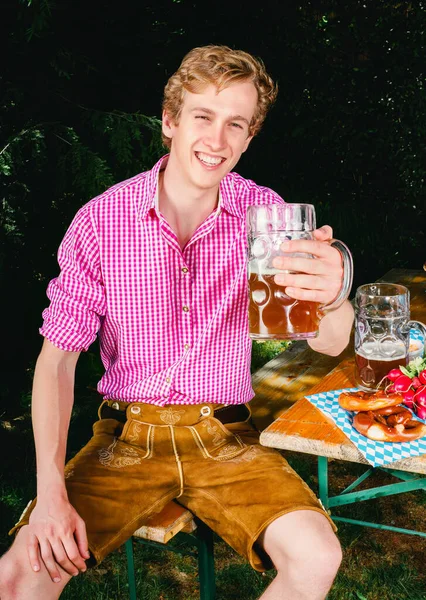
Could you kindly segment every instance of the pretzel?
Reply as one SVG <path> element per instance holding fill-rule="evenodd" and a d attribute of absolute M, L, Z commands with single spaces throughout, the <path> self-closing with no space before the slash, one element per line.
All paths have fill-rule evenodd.
<path fill-rule="evenodd" d="M 344 392 L 340 394 L 338 401 L 341 407 L 350 411 L 366 411 L 379 409 L 385 407 L 399 405 L 403 400 L 401 394 L 395 393 L 390 393 L 388 394 L 384 391 L 379 391 L 371 393 L 360 391 L 354 392 Z"/>
<path fill-rule="evenodd" d="M 367 438 L 377 441 L 394 442 L 408 442 L 422 437 L 426 435 L 426 425 L 419 421 L 412 419 L 412 415 L 411 411 L 401 406 L 392 406 L 373 411 L 359 412 L 354 416 L 353 425 L 356 430 Z"/>

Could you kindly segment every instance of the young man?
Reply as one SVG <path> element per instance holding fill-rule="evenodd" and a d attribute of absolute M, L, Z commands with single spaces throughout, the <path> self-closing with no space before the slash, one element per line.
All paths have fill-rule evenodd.
<path fill-rule="evenodd" d="M 149 171 L 119 184 L 85 205 L 77 214 L 59 250 L 60 275 L 49 284 L 50 307 L 44 311 L 41 332 L 45 339 L 36 367 L 33 392 L 33 419 L 37 458 L 37 504 L 32 502 L 13 531 L 19 530 L 15 542 L 0 562 L 0 599 L 57 599 L 69 579 L 101 559 L 120 545 L 153 514 L 174 498 L 201 518 L 260 571 L 273 565 L 278 574 L 261 599 L 323 599 L 329 590 L 341 561 L 341 550 L 331 522 L 318 500 L 277 451 L 261 447 L 246 404 L 253 396 L 250 380 L 250 341 L 248 337 L 245 212 L 248 205 L 284 202 L 277 194 L 231 172 L 257 132 L 277 92 L 262 63 L 246 53 L 219 46 L 192 49 L 166 85 L 163 108 L 163 137 L 171 152 Z M 340 253 L 328 243 L 332 229 L 326 226 L 316 231 L 316 240 L 290 242 L 289 250 L 314 254 L 317 259 L 285 258 L 275 265 L 284 272 L 275 278 L 291 297 L 330 304 L 339 293 L 343 277 Z M 104 398 L 92 439 L 64 469 L 66 441 L 73 400 L 74 373 L 79 353 L 89 347 L 98 334 L 105 371 L 98 388 Z M 345 302 L 322 318 L 319 337 L 308 342 L 315 350 L 337 356 L 347 344 L 353 316 L 349 302 Z"/>

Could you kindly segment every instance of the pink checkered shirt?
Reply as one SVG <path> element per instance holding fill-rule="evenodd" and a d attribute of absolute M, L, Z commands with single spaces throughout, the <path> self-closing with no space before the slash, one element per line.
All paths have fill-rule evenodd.
<path fill-rule="evenodd" d="M 251 343 L 248 334 L 248 299 L 246 275 L 246 259 L 247 251 L 245 217 L 247 205 L 281 203 L 282 199 L 275 192 L 231 172 L 221 181 L 219 206 L 200 226 L 182 251 L 174 232 L 158 211 L 157 184 L 163 157 L 151 170 L 116 185 L 83 206 L 76 215 L 59 248 L 60 275 L 49 283 L 47 294 L 51 304 L 43 313 L 44 323 L 39 332 L 59 348 L 68 351 L 86 351 L 99 334 L 100 349 L 105 372 L 98 384 L 98 391 L 107 399 L 148 402 L 157 405 L 211 403 L 237 404 L 249 401 L 253 396 L 250 373 Z"/>

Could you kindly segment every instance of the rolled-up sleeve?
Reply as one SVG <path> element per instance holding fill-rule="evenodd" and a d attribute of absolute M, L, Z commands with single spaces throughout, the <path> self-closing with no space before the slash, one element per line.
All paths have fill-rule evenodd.
<path fill-rule="evenodd" d="M 101 323 L 101 319 L 106 310 L 105 290 L 103 285 L 98 242 L 90 211 L 87 205 L 78 212 L 65 235 L 58 252 L 58 260 L 60 268 L 60 275 L 50 282 L 47 289 L 47 295 L 50 301 L 50 306 L 43 311 L 43 324 L 39 332 L 52 343 L 59 348 L 66 351 L 86 351 L 96 338 Z"/>

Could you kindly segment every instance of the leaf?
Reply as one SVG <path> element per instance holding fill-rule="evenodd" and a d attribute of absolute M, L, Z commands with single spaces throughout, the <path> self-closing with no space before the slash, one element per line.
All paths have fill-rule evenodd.
<path fill-rule="evenodd" d="M 418 376 L 420 372 L 426 369 L 426 357 L 424 358 L 420 357 L 416 357 L 416 358 L 409 362 L 406 368 L 404 367 L 400 367 L 400 370 L 405 374 L 411 378 Z"/>
<path fill-rule="evenodd" d="M 399 366 L 399 368 L 403 374 L 411 378 L 414 376 L 409 369 L 403 366 Z"/>

